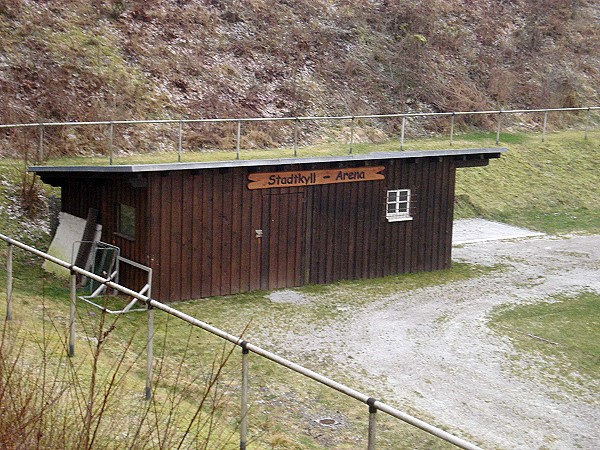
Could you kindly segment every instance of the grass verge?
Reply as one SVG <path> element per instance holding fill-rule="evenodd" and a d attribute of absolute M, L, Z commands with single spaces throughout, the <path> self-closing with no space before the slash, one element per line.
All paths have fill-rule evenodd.
<path fill-rule="evenodd" d="M 250 324 L 247 334 L 252 337 L 253 330 L 277 324 L 277 328 L 293 330 L 294 323 L 310 323 L 315 329 L 324 328 L 334 321 L 341 320 L 394 294 L 431 286 L 441 285 L 471 278 L 481 277 L 495 270 L 502 270 L 501 266 L 489 267 L 455 262 L 450 269 L 439 271 L 387 276 L 379 279 L 342 281 L 327 285 L 310 285 L 293 289 L 286 289 L 284 294 L 292 298 L 288 301 L 272 301 L 268 292 L 259 291 L 230 296 L 216 297 L 179 303 L 178 307 L 189 314 L 204 318 L 219 327 L 226 328 L 233 334 L 238 334 L 244 329 L 246 324 Z"/>
<path fill-rule="evenodd" d="M 31 392 L 34 386 L 46 386 L 43 397 L 55 399 L 56 408 L 35 407 L 30 417 L 47 417 L 43 420 L 27 420 L 30 424 L 62 421 L 64 429 L 83 427 L 89 432 L 72 434 L 62 432 L 65 441 L 54 441 L 50 431 L 41 431 L 46 437 L 30 445 L 88 446 L 91 441 L 94 448 L 123 448 L 176 448 L 181 441 L 184 448 L 210 448 L 235 448 L 238 444 L 241 353 L 216 338 L 162 313 L 156 312 L 155 361 L 155 401 L 150 403 L 143 402 L 145 351 L 145 313 L 128 314 L 115 319 L 86 304 L 78 304 L 76 354 L 74 358 L 65 358 L 68 317 L 68 290 L 65 282 L 42 272 L 37 263 L 26 264 L 20 259 L 15 268 L 13 311 L 14 321 L 2 323 L 10 332 L 2 335 L 2 345 L 8 349 L 16 343 L 20 351 L 15 355 L 6 354 L 5 362 L 18 360 L 16 378 L 29 381 L 24 386 Z M 364 444 L 366 438 L 368 407 L 259 357 L 250 355 L 250 434 L 258 448 L 307 449 L 332 448 L 351 449 Z M 303 306 L 274 303 L 262 292 L 182 303 L 177 308 L 237 334 L 246 332 L 251 342 L 252 327 L 266 327 L 276 322 L 291 324 L 302 321 L 318 328 L 347 313 L 344 307 L 363 308 L 393 292 L 446 283 L 484 275 L 494 269 L 458 264 L 446 271 L 387 277 L 380 280 L 343 282 L 328 286 L 309 286 L 296 292 L 310 300 Z M 437 439 L 392 419 L 383 419 L 387 424 L 378 437 L 378 445 L 392 447 L 397 442 L 406 442 L 408 448 L 445 447 Z M 327 375 L 369 393 L 369 386 L 356 386 L 356 381 L 326 370 Z M 337 423 L 329 427 L 318 423 L 322 418 L 333 418 Z M 315 370 L 323 371 L 309 361 L 299 361 Z M 0 277 L 6 277 L 5 268 L 0 268 Z M 322 302 L 309 301 L 318 295 Z M 5 308 L 1 304 L 0 313 L 4 318 Z M 425 419 L 418 411 L 408 411 Z M 85 405 L 94 406 L 89 414 Z"/>
<path fill-rule="evenodd" d="M 576 295 L 565 295 L 555 296 L 539 303 L 501 308 L 495 312 L 489 325 L 498 332 L 508 336 L 513 343 L 521 360 L 528 361 L 534 358 L 543 363 L 535 365 L 536 370 L 542 370 L 544 379 L 549 383 L 558 384 L 567 389 L 581 390 L 582 386 L 598 394 L 600 390 L 598 375 L 600 371 L 600 343 L 597 338 L 600 331 L 600 294 L 593 292 L 582 292 Z"/>

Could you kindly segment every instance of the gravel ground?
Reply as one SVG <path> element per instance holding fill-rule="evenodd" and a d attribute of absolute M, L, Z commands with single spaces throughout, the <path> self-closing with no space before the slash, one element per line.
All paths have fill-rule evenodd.
<path fill-rule="evenodd" d="M 600 382 L 596 381 L 578 391 L 561 389 L 559 384 L 551 382 L 535 369 L 536 361 L 523 361 L 516 358 L 510 340 L 491 331 L 486 324 L 492 309 L 501 305 L 535 302 L 554 294 L 575 293 L 585 289 L 600 292 L 600 236 L 543 237 L 470 243 L 453 248 L 453 260 L 486 265 L 502 264 L 503 268 L 479 278 L 392 295 L 349 315 L 326 329 L 316 329 L 308 324 L 291 336 L 287 331 L 285 337 L 297 343 L 286 354 L 295 361 L 310 359 L 328 363 L 326 373 L 358 377 L 356 385 L 371 386 L 369 393 L 384 393 L 386 402 L 400 409 L 412 408 L 423 412 L 446 429 L 462 437 L 471 437 L 486 448 L 517 449 L 545 449 L 598 448 L 600 441 Z M 290 295 L 289 302 L 307 301 L 297 295 Z M 286 301 L 285 294 L 279 293 L 275 301 Z"/>

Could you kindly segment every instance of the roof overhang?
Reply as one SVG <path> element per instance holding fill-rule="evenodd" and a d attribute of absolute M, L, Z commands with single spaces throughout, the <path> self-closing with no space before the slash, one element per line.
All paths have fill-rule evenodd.
<path fill-rule="evenodd" d="M 240 160 L 181 163 L 151 164 L 121 165 L 87 166 L 30 166 L 27 171 L 38 173 L 44 181 L 59 178 L 79 177 L 83 176 L 138 175 L 154 172 L 164 172 L 186 170 L 218 169 L 242 167 L 264 167 L 326 163 L 361 162 L 402 159 L 417 160 L 422 158 L 439 157 L 452 157 L 455 161 L 457 167 L 469 167 L 486 165 L 490 159 L 498 158 L 508 150 L 505 148 L 475 148 L 471 149 L 383 152 L 338 156 L 293 158 Z"/>

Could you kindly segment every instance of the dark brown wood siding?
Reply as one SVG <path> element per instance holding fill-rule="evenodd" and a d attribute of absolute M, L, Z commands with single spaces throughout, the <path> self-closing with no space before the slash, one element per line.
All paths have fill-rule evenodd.
<path fill-rule="evenodd" d="M 448 268 L 450 261 L 455 167 L 451 157 L 423 158 L 374 161 L 368 165 L 385 165 L 384 180 L 301 187 L 248 190 L 248 173 L 265 170 L 269 172 L 336 168 L 349 166 L 337 164 L 287 165 L 262 169 L 245 167 L 152 173 L 148 175 L 147 217 L 149 225 L 147 253 L 141 258 L 154 268 L 153 297 L 166 301 L 222 295 L 252 290 L 288 287 L 312 283 L 328 283 L 343 279 L 371 278 L 400 273 Z M 411 189 L 411 221 L 388 222 L 385 216 L 386 190 Z"/>
<path fill-rule="evenodd" d="M 149 229 L 147 220 L 147 188 L 141 187 L 133 187 L 127 178 L 87 179 L 71 178 L 62 182 L 61 198 L 63 211 L 78 217 L 85 219 L 90 207 L 99 210 L 98 221 L 102 226 L 102 241 L 118 246 L 121 250 L 121 256 L 143 264 L 150 264 L 146 257 L 149 235 Z M 135 232 L 135 239 L 131 239 L 121 236 L 117 233 L 118 222 L 118 209 L 120 202 L 135 208 L 136 219 Z M 121 263 L 121 268 L 119 282 L 135 290 L 140 290 L 146 283 L 146 273 Z"/>
<path fill-rule="evenodd" d="M 385 181 L 316 186 L 309 188 L 308 201 L 311 226 L 307 233 L 310 268 L 307 282 L 312 283 L 328 283 L 342 279 L 354 279 L 379 277 L 391 274 L 448 268 L 450 261 L 451 235 L 452 229 L 454 168 L 451 158 L 431 158 L 433 159 L 395 160 L 386 162 Z M 411 213 L 413 220 L 388 223 L 385 212 L 386 191 L 394 189 L 411 189 Z"/>
<path fill-rule="evenodd" d="M 260 193 L 246 189 L 247 168 L 233 168 L 196 171 L 175 171 L 167 173 L 154 173 L 149 176 L 149 217 L 151 228 L 148 258 L 153 268 L 156 281 L 153 288 L 153 297 L 166 301 L 222 295 L 260 289 L 261 240 L 256 238 L 256 230 L 261 228 L 262 199 Z"/>

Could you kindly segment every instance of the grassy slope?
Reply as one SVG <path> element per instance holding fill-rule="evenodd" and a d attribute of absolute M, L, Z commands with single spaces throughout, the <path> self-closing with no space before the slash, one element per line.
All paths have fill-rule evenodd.
<path fill-rule="evenodd" d="M 586 142 L 578 131 L 551 134 L 545 144 L 536 135 L 502 135 L 502 145 L 509 146 L 509 153 L 484 168 L 459 170 L 457 189 L 459 197 L 457 216 L 477 214 L 550 231 L 575 231 L 598 232 L 599 204 L 591 187 L 598 185 L 600 138 L 596 132 Z M 365 437 L 366 415 L 364 407 L 257 358 L 251 358 L 252 409 L 250 422 L 253 436 L 264 433 L 259 439 L 261 447 L 294 448 L 352 448 Z M 326 300 L 316 306 L 296 306 L 275 304 L 267 300 L 262 292 L 185 303 L 178 306 L 184 311 L 239 334 L 248 322 L 253 327 L 266 327 L 285 318 L 288 323 L 309 318 L 318 327 L 344 315 L 344 307 L 358 308 L 364 306 L 364 298 L 377 299 L 391 290 L 409 289 L 433 283 L 440 284 L 483 274 L 481 268 L 459 265 L 449 271 L 388 278 L 367 283 L 351 282 L 327 286 L 308 286 L 300 291 L 306 295 L 317 294 Z M 47 316 L 55 316 L 59 335 L 65 336 L 67 289 L 61 283 L 41 273 L 36 262 L 20 257 L 17 267 L 15 310 L 18 328 L 39 343 L 44 319 L 40 305 L 45 300 Z M 184 384 L 194 380 L 191 373 L 205 378 L 210 371 L 211 363 L 222 348 L 220 342 L 158 313 L 157 318 L 158 341 L 156 345 L 165 376 L 174 376 L 182 366 Z M 120 320 L 112 333 L 107 350 L 108 359 L 103 362 L 102 373 L 109 373 L 110 357 L 117 354 L 134 335 L 133 349 L 141 355 L 140 361 L 130 361 L 132 368 L 124 380 L 122 395 L 133 409 L 143 406 L 140 397 L 143 386 L 143 345 L 144 325 L 140 325 L 140 315 L 129 315 Z M 227 411 L 219 420 L 223 438 L 234 432 L 231 442 L 236 443 L 235 435 L 239 370 L 239 353 L 235 352 L 223 378 L 222 390 L 231 398 Z M 88 339 L 93 337 L 99 316 L 89 307 L 81 306 L 78 321 L 78 363 L 84 364 L 81 379 L 87 379 L 90 357 Z M 396 442 L 401 438 L 411 448 L 425 448 L 438 445 L 419 432 L 397 424 L 389 423 L 388 429 L 381 432 L 381 444 Z M 189 419 L 194 403 L 191 399 L 198 398 L 200 391 L 166 387 L 157 396 L 164 403 L 168 403 L 170 393 L 183 392 L 189 397 L 183 402 L 184 412 L 178 414 Z M 494 146 L 493 137 L 486 135 L 462 135 L 455 142 L 455 147 Z M 5 196 L 11 190 L 9 181 L 18 180 L 18 173 L 10 169 L 11 163 L 7 160 L 2 166 L 1 205 L 7 207 Z M 12 234 L 21 230 L 17 218 L 0 208 L 0 231 Z M 445 148 L 448 144 L 442 139 L 407 142 L 407 149 Z M 323 417 L 335 417 L 345 420 L 343 429 L 328 429 L 315 425 L 314 420 Z M 397 142 L 376 146 L 356 145 L 356 152 L 397 149 Z M 304 153 L 346 152 L 347 146 L 304 148 Z M 348 374 L 339 373 L 334 376 L 368 392 L 368 386 L 357 386 Z M 247 157 L 264 157 L 268 152 L 247 152 Z M 302 361 L 311 367 L 319 369 L 319 361 Z M 172 158 L 173 153 L 152 155 L 153 158 Z M 193 153 L 185 156 L 196 159 L 203 154 Z M 0 268 L 0 277 L 5 278 L 5 270 Z M 179 357 L 186 352 L 185 362 Z"/>
<path fill-rule="evenodd" d="M 158 118 L 288 116 L 336 114 L 364 114 L 406 111 L 453 111 L 535 106 L 540 107 L 588 106 L 598 103 L 600 71 L 598 8 L 593 0 L 540 2 L 490 2 L 485 0 L 368 2 L 317 0 L 287 1 L 187 0 L 109 1 L 29 2 L 14 0 L 0 2 L 0 105 L 0 123 Z M 62 153 L 76 154 L 83 149 L 100 153 L 105 141 L 94 136 L 95 130 L 88 128 L 77 133 L 46 129 L 46 141 L 59 144 Z M 190 142 L 202 147 L 232 148 L 227 126 L 213 126 L 192 134 Z M 258 147 L 291 141 L 278 124 L 256 125 L 252 136 L 246 136 Z M 141 147 L 160 148 L 166 141 L 160 133 L 147 132 L 140 136 L 117 137 L 117 144 L 133 152 Z M 13 154 L 26 152 L 26 143 L 15 145 L 14 136 L 35 141 L 36 132 L 17 132 L 8 139 L 0 133 L 0 153 Z M 477 126 L 495 124 L 486 116 L 456 119 Z M 400 121 L 375 124 L 389 134 L 399 132 Z M 316 141 L 324 129 L 313 126 L 301 137 Z M 425 129 L 441 130 L 441 122 L 430 121 Z"/>
<path fill-rule="evenodd" d="M 258 357 L 250 356 L 251 409 L 249 419 L 251 436 L 258 439 L 258 448 L 332 448 L 351 449 L 365 440 L 367 410 L 365 406 Z M 177 305 L 180 310 L 237 334 L 250 322 L 247 339 L 253 342 L 251 330 L 282 322 L 309 321 L 319 328 L 347 313 L 344 307 L 359 308 L 379 299 L 392 289 L 396 291 L 455 281 L 489 272 L 486 268 L 458 265 L 451 270 L 427 274 L 389 277 L 369 283 L 347 282 L 321 287 L 306 287 L 300 291 L 306 296 L 317 295 L 325 301 L 302 306 L 276 304 L 266 299 L 264 292 L 187 302 Z M 167 408 L 167 412 L 157 417 L 165 422 L 169 419 L 168 408 L 170 401 L 181 402 L 173 414 L 178 429 L 186 426 L 203 391 L 202 387 L 212 370 L 213 361 L 219 361 L 223 346 L 221 341 L 164 314 L 157 312 L 155 346 L 158 388 L 155 393 L 158 403 L 157 408 Z M 26 346 L 23 354 L 29 371 L 35 374 L 38 366 L 31 361 L 42 361 L 44 336 L 53 356 L 62 353 L 67 333 L 68 291 L 64 283 L 41 272 L 38 265 L 20 264 L 15 280 L 14 321 L 7 326 L 11 332 L 10 342 L 24 340 L 34 345 Z M 119 317 L 112 328 L 113 318 L 108 318 L 102 330 L 110 330 L 100 361 L 98 376 L 100 386 L 106 387 L 114 371 L 114 364 L 132 339 L 128 355 L 119 376 L 123 378 L 115 388 L 120 400 L 113 398 L 102 427 L 116 435 L 120 444 L 128 444 L 127 436 L 135 417 L 139 417 L 143 411 L 145 321 L 141 312 Z M 230 442 L 225 448 L 235 448 L 238 407 L 240 355 L 236 350 L 222 374 L 218 393 L 225 394 L 217 416 L 214 443 Z M 78 368 L 78 388 L 85 392 L 91 373 L 92 355 L 100 321 L 99 311 L 81 303 L 78 307 L 76 355 L 72 360 Z M 405 442 L 408 448 L 446 448 L 435 439 L 393 420 L 382 418 L 382 422 L 388 424 L 381 431 L 378 441 L 382 446 L 392 448 L 395 442 Z M 360 385 L 353 376 L 333 372 L 317 363 L 318 355 L 299 363 L 323 372 L 364 392 L 371 392 L 371 387 Z M 325 417 L 333 417 L 343 422 L 344 427 L 330 429 L 319 426 L 313 421 Z M 48 378 L 68 379 L 68 372 L 57 371 L 53 364 Z M 181 373 L 177 387 L 166 381 L 176 378 Z M 4 318 L 5 306 L 1 304 L 0 313 Z M 0 267 L 0 277 L 5 278 L 5 270 Z M 377 392 L 378 397 L 385 400 L 385 393 Z M 405 408 L 425 419 L 422 413 Z"/>
<path fill-rule="evenodd" d="M 510 152 L 498 161 L 492 161 L 489 167 L 459 170 L 457 178 L 457 216 L 479 215 L 504 222 L 512 223 L 551 233 L 582 231 L 600 233 L 600 200 L 597 195 L 600 184 L 600 136 L 596 135 L 585 141 L 581 132 L 564 132 L 550 135 L 544 144 L 539 138 L 529 135 L 517 135 L 518 141 L 506 144 Z"/>

